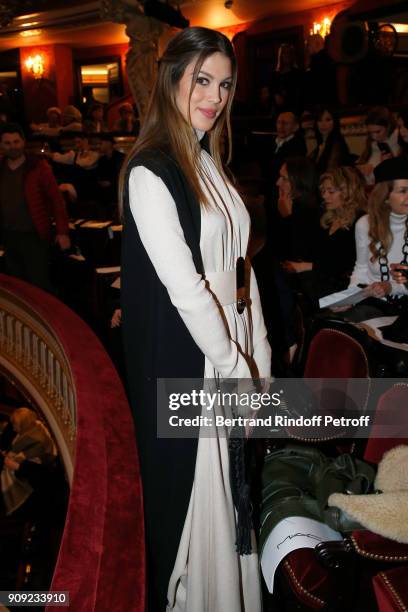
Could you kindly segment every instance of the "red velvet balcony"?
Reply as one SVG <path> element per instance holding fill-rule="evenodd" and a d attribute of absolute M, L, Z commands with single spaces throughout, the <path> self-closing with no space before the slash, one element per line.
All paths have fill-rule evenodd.
<path fill-rule="evenodd" d="M 114 367 L 100 342 L 82 320 L 53 296 L 13 278 L 0 275 L 0 372 L 40 409 L 57 443 L 70 486 L 69 506 L 59 554 L 50 590 L 69 591 L 71 609 L 80 612 L 119 610 L 138 612 L 144 610 L 145 563 L 142 498 L 138 460 L 131 415 L 123 387 Z M 48 612 L 61 609 L 49 605 Z"/>

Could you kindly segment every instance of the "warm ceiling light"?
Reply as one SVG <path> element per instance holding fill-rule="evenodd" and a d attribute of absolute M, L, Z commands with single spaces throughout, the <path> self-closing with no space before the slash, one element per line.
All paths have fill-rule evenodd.
<path fill-rule="evenodd" d="M 108 73 L 108 69 L 106 68 L 99 68 L 95 69 L 91 68 L 82 68 L 80 73 L 84 76 L 91 75 L 107 75 Z"/>
<path fill-rule="evenodd" d="M 25 65 L 28 71 L 33 75 L 35 79 L 40 79 L 43 77 L 45 69 L 43 57 L 38 53 L 35 57 L 29 56 L 25 62 Z"/>
<path fill-rule="evenodd" d="M 40 36 L 42 32 L 40 29 L 31 29 L 33 30 L 28 30 L 20 32 L 20 36 L 25 37 L 27 37 Z"/>
<path fill-rule="evenodd" d="M 320 22 L 314 22 L 312 28 L 310 29 L 310 33 L 311 35 L 318 34 L 322 36 L 323 38 L 329 34 L 330 33 L 331 21 L 328 17 L 326 17 Z"/>

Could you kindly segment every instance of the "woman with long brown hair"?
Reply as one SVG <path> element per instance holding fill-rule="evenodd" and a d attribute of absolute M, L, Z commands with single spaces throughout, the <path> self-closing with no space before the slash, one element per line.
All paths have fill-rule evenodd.
<path fill-rule="evenodd" d="M 315 161 L 317 170 L 320 175 L 326 172 L 342 166 L 347 166 L 350 162 L 350 153 L 347 144 L 341 132 L 339 117 L 334 112 L 325 107 L 321 107 L 317 112 L 315 116 L 315 123 L 314 127 L 317 146 L 311 152 L 309 157 Z"/>
<path fill-rule="evenodd" d="M 368 113 L 365 121 L 367 128 L 367 138 L 365 148 L 357 163 L 359 170 L 365 177 L 369 184 L 374 184 L 374 168 L 381 162 L 396 156 L 400 155 L 400 147 L 398 141 L 398 131 L 395 117 L 391 111 L 385 107 L 373 107 Z"/>
<path fill-rule="evenodd" d="M 231 489 L 227 433 L 218 427 L 198 439 L 158 437 L 157 427 L 170 416 L 167 405 L 160 404 L 157 392 L 157 379 L 210 379 L 268 377 L 270 373 L 270 355 L 255 277 L 248 265 L 245 282 L 237 277 L 244 267 L 249 235 L 249 216 L 242 201 L 228 178 L 221 159 L 221 137 L 225 128 L 230 143 L 229 117 L 236 80 L 236 65 L 231 42 L 219 32 L 194 27 L 183 31 L 171 40 L 159 64 L 158 76 L 147 116 L 122 178 L 124 228 L 122 274 L 122 303 L 125 352 L 131 403 L 135 421 L 143 482 L 148 572 L 148 611 L 181 610 L 191 612 L 237 612 L 241 610 L 256 612 L 261 609 L 257 557 L 249 542 L 240 541 Z M 166 382 L 176 392 L 182 390 L 174 383 Z"/>

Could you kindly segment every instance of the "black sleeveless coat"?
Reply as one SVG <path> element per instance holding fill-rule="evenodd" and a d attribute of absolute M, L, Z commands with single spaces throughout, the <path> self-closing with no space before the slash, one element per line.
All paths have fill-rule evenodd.
<path fill-rule="evenodd" d="M 161 178 L 175 201 L 181 226 L 198 273 L 204 272 L 200 249 L 200 206 L 178 165 L 168 154 L 157 150 L 153 152 L 143 152 L 130 161 L 127 171 L 124 202 L 124 227 L 122 247 L 122 275 L 121 282 L 122 324 L 128 387 L 135 424 L 143 485 L 148 571 L 148 612 L 165 610 L 167 586 L 173 568 L 186 515 L 193 482 L 197 447 L 197 439 L 157 439 L 156 378 L 203 378 L 205 357 L 194 341 L 177 310 L 171 303 L 167 290 L 160 280 L 142 243 L 130 209 L 128 188 L 130 171 L 137 166 L 144 166 Z"/>

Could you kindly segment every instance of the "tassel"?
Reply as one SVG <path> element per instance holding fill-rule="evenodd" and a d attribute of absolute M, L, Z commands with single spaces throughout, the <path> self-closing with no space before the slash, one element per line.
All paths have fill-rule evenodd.
<path fill-rule="evenodd" d="M 233 501 L 237 514 L 237 522 L 236 529 L 237 533 L 236 548 L 237 552 L 241 555 L 251 554 L 252 550 L 251 541 L 252 519 L 252 507 L 250 497 L 250 487 L 246 479 L 246 463 L 245 450 L 246 446 L 245 431 L 243 427 L 236 427 L 231 431 L 229 443 L 230 475 L 230 481 Z"/>

